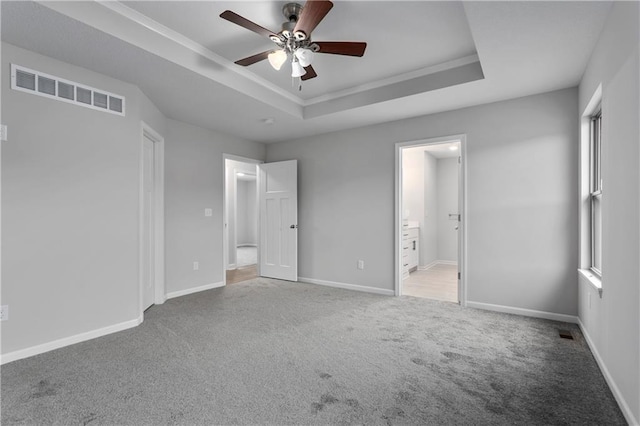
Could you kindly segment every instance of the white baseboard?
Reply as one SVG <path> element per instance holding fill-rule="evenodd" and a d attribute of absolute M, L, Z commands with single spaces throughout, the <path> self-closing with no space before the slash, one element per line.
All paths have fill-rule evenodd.
<path fill-rule="evenodd" d="M 389 289 L 381 289 L 379 288 L 352 284 L 337 282 L 321 280 L 310 278 L 299 277 L 297 281 L 313 284 L 356 291 L 390 296 L 394 296 L 394 291 Z"/>
<path fill-rule="evenodd" d="M 540 318 L 545 319 L 578 324 L 578 316 L 569 315 L 521 308 L 483 303 L 480 302 L 466 301 L 466 307 L 492 311 L 513 314 L 530 317 Z"/>
<path fill-rule="evenodd" d="M 0 357 L 0 364 L 5 364 L 14 361 L 37 355 L 57 349 L 103 336 L 138 326 L 144 320 L 142 315 L 136 319 L 94 330 L 82 333 L 50 342 L 34 346 L 5 354 Z"/>
<path fill-rule="evenodd" d="M 237 269 L 237 266 L 234 262 L 233 264 L 229 264 L 227 267 L 227 270 L 233 270 Z"/>
<path fill-rule="evenodd" d="M 190 289 L 181 290 L 169 293 L 166 296 L 167 299 L 170 299 L 190 294 L 211 289 L 216 288 L 223 287 L 225 283 L 221 282 L 216 282 L 218 283 L 213 283 L 197 287 L 189 288 Z"/>
<path fill-rule="evenodd" d="M 455 261 L 437 260 L 436 260 L 425 266 L 420 266 L 419 265 L 418 270 L 428 270 L 435 266 L 439 264 L 450 265 L 455 265 L 459 264 Z"/>
<path fill-rule="evenodd" d="M 428 270 L 438 264 L 438 260 L 434 261 L 425 266 L 420 266 L 419 265 L 418 270 Z"/>
<path fill-rule="evenodd" d="M 624 416 L 629 425 L 640 425 L 640 422 L 634 416 L 630 408 L 611 375 L 606 366 L 584 325 L 578 316 L 578 323 L 588 345 L 598 365 Z"/>

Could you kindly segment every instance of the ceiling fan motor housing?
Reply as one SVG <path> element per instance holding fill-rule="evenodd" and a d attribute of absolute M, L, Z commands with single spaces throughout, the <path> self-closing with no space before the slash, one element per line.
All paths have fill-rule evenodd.
<path fill-rule="evenodd" d="M 297 22 L 299 16 L 303 8 L 301 4 L 295 3 L 288 3 L 283 6 L 282 12 L 285 18 L 290 22 Z"/>
<path fill-rule="evenodd" d="M 307 39 L 308 35 L 304 32 L 299 30 L 294 32 L 295 27 L 299 17 L 303 9 L 303 6 L 297 3 L 288 3 L 283 6 L 282 13 L 287 20 L 282 26 L 282 30 L 281 32 L 287 40 L 293 38 L 299 41 Z"/>

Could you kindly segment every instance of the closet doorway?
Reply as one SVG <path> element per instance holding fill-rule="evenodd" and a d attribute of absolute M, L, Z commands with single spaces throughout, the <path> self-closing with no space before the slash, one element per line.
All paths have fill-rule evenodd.
<path fill-rule="evenodd" d="M 228 156 L 225 161 L 225 284 L 231 284 L 244 281 L 258 277 L 258 204 L 257 181 L 257 162 L 241 158 Z"/>
<path fill-rule="evenodd" d="M 454 136 L 445 138 L 397 144 L 396 203 L 396 294 L 460 303 L 464 300 L 463 272 L 464 268 L 464 150 L 464 136 Z"/>

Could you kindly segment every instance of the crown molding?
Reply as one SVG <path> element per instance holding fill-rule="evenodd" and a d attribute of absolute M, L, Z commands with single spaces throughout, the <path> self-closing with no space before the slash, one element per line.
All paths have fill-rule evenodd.
<path fill-rule="evenodd" d="M 437 73 L 443 71 L 456 68 L 476 62 L 480 62 L 477 54 L 473 54 L 468 56 L 412 71 L 383 79 L 378 80 L 339 91 L 333 92 L 309 99 L 305 100 L 302 105 L 307 106 L 327 102 L 344 97 L 359 93 L 376 89 L 394 84 Z"/>

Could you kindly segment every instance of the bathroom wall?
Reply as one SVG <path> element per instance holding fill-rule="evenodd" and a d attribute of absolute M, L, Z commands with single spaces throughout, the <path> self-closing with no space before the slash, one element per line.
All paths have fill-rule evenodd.
<path fill-rule="evenodd" d="M 437 160 L 437 184 L 436 182 L 437 192 L 437 260 L 452 262 L 457 262 L 458 258 L 458 231 L 455 229 L 458 224 L 457 220 L 450 220 L 449 214 L 459 213 L 458 206 L 458 157 L 452 158 L 443 158 Z"/>
<path fill-rule="evenodd" d="M 424 189 L 424 225 L 421 229 L 420 252 L 419 254 L 420 258 L 419 267 L 426 267 L 439 259 L 438 254 L 438 232 L 437 185 L 437 168 L 438 160 L 423 148 L 424 174 L 423 173 Z"/>
<path fill-rule="evenodd" d="M 403 149 L 403 210 L 406 220 L 420 223 L 420 233 L 419 267 L 426 267 L 437 261 L 457 262 L 458 253 L 457 231 L 455 227 L 458 221 L 449 220 L 449 213 L 458 213 L 458 167 L 457 158 L 436 159 L 424 146 Z"/>
<path fill-rule="evenodd" d="M 403 149 L 402 158 L 403 200 L 403 218 L 411 222 L 418 222 L 421 234 L 425 226 L 424 219 L 424 208 L 425 202 L 424 198 L 425 194 L 424 187 L 424 147 L 416 147 Z M 419 264 L 422 264 L 421 259 L 419 259 Z M 421 235 L 420 240 L 424 237 Z"/>

